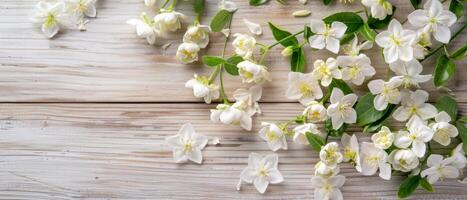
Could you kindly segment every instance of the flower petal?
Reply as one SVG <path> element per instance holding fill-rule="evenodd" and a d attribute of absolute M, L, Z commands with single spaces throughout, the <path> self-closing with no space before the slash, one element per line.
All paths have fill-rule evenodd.
<path fill-rule="evenodd" d="M 258 178 L 254 179 L 254 185 L 258 192 L 260 192 L 262 194 L 265 192 L 269 184 L 269 183 L 266 179 L 266 177 L 256 177 Z"/>
<path fill-rule="evenodd" d="M 254 23 L 245 18 L 243 18 L 243 21 L 251 33 L 255 34 L 256 35 L 261 35 L 262 33 L 262 29 L 260 25 L 256 23 Z"/>

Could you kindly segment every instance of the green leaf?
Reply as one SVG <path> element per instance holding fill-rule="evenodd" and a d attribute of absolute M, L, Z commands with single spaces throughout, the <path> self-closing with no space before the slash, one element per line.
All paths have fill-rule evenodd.
<path fill-rule="evenodd" d="M 439 98 L 438 98 L 436 103 L 435 106 L 438 110 L 438 112 L 445 111 L 450 116 L 452 121 L 456 121 L 457 118 L 458 108 L 457 102 L 451 97 L 449 96 L 443 96 Z"/>
<path fill-rule="evenodd" d="M 325 122 L 325 129 L 327 133 L 331 136 L 336 137 L 341 137 L 347 128 L 348 126 L 349 125 L 345 123 L 338 129 L 333 129 L 332 125 L 332 121 L 329 117 Z"/>
<path fill-rule="evenodd" d="M 439 87 L 445 84 L 451 77 L 455 72 L 456 67 L 453 61 L 446 56 L 447 55 L 441 55 L 437 60 L 435 69 L 434 74 L 434 82 L 435 86 Z"/>
<path fill-rule="evenodd" d="M 314 150 L 319 152 L 321 149 L 321 147 L 325 145 L 325 141 L 324 140 L 321 136 L 314 134 L 310 132 L 306 132 L 306 134 L 305 134 L 311 148 Z"/>
<path fill-rule="evenodd" d="M 324 4 L 324 5 L 328 5 L 332 2 L 334 1 L 332 0 L 322 0 Z"/>
<path fill-rule="evenodd" d="M 291 33 L 280 28 L 269 22 L 269 26 L 274 37 L 276 41 L 280 42 L 284 47 L 293 46 L 298 46 L 299 43 L 296 37 L 290 37 L 292 34 Z M 286 39 L 285 38 L 289 37 L 288 39 Z M 285 40 L 283 40 L 284 38 Z"/>
<path fill-rule="evenodd" d="M 249 3 L 251 6 L 257 6 L 262 5 L 268 2 L 268 0 L 250 0 Z"/>
<path fill-rule="evenodd" d="M 427 178 L 422 178 L 420 184 L 420 186 L 426 190 L 426 191 L 430 192 L 434 192 L 434 189 L 432 185 L 425 179 Z"/>
<path fill-rule="evenodd" d="M 204 10 L 205 0 L 195 0 L 194 3 L 194 9 L 195 13 L 200 14 L 202 14 Z"/>
<path fill-rule="evenodd" d="M 463 147 L 464 151 L 466 151 L 467 153 L 467 129 L 465 125 L 465 122 L 463 122 L 459 120 L 460 121 L 456 121 L 455 125 L 458 130 L 460 139 L 461 139 L 463 143 Z"/>
<path fill-rule="evenodd" d="M 337 21 L 344 23 L 347 27 L 346 33 L 352 33 L 358 31 L 361 26 L 363 26 L 364 22 L 362 18 L 360 16 L 353 12 L 339 12 L 341 13 L 336 13 L 325 18 L 322 20 L 327 24 L 332 24 L 332 22 Z"/>
<path fill-rule="evenodd" d="M 226 10 L 221 10 L 216 13 L 216 14 L 212 19 L 210 25 L 212 31 L 215 32 L 220 32 L 229 22 L 233 14 L 233 13 L 230 12 Z"/>
<path fill-rule="evenodd" d="M 361 97 L 358 101 L 355 107 L 355 109 L 357 113 L 357 125 L 362 126 L 372 123 L 378 120 L 385 115 L 385 110 L 381 111 L 376 110 L 374 106 L 374 101 L 375 95 L 371 94 L 372 93 L 367 93 L 367 94 Z"/>
<path fill-rule="evenodd" d="M 239 75 L 237 64 L 245 60 L 240 56 L 235 55 L 227 59 L 224 65 L 225 70 L 231 75 L 235 76 Z"/>
<path fill-rule="evenodd" d="M 203 56 L 202 58 L 202 62 L 206 65 L 212 67 L 214 67 L 224 63 L 226 61 L 222 58 L 213 56 Z"/>
<path fill-rule="evenodd" d="M 453 53 L 451 54 L 450 58 L 456 60 L 461 60 L 465 58 L 467 54 L 467 45 L 464 46 Z"/>
<path fill-rule="evenodd" d="M 404 181 L 403 180 L 399 188 L 398 195 L 399 198 L 404 198 L 408 197 L 416 190 L 420 183 L 421 178 L 422 177 L 418 175 L 416 176 L 411 176 L 407 177 Z"/>
<path fill-rule="evenodd" d="M 411 3 L 414 8 L 417 9 L 420 4 L 422 0 L 410 0 Z"/>
<path fill-rule="evenodd" d="M 304 39 L 308 41 L 309 37 L 310 37 L 315 34 L 312 32 L 310 27 L 308 26 L 304 26 L 304 35 L 303 33 Z"/>
<path fill-rule="evenodd" d="M 363 132 L 366 133 L 372 133 L 378 131 L 382 126 L 386 124 L 386 120 L 390 117 L 393 111 L 394 111 L 396 107 L 397 106 L 393 104 L 389 104 L 387 108 L 384 111 L 384 115 L 378 120 L 365 126 Z"/>
<path fill-rule="evenodd" d="M 303 49 L 301 48 L 295 48 L 292 54 L 291 59 L 291 71 L 295 72 L 299 72 L 303 73 L 305 72 L 306 62 L 306 61 Z"/>
<path fill-rule="evenodd" d="M 371 29 L 367 23 L 364 23 L 363 27 L 362 25 L 359 31 L 362 35 L 366 39 L 370 41 L 375 41 L 376 33 Z"/>
<path fill-rule="evenodd" d="M 396 10 L 396 7 L 393 6 L 393 14 L 391 15 L 386 16 L 386 18 L 382 20 L 377 19 L 372 17 L 373 16 L 369 16 L 367 22 L 368 24 L 371 29 L 381 29 L 386 28 L 391 20 Z"/>
<path fill-rule="evenodd" d="M 464 6 L 463 6 L 462 2 L 461 2 L 458 0 L 451 0 L 450 7 L 449 5 L 449 10 L 454 13 L 457 17 L 457 19 L 460 19 L 463 15 Z"/>
<path fill-rule="evenodd" d="M 343 45 L 349 43 L 355 36 L 355 34 L 354 33 L 350 33 L 348 34 L 343 34 L 345 35 L 341 38 L 340 43 L 340 45 Z"/>

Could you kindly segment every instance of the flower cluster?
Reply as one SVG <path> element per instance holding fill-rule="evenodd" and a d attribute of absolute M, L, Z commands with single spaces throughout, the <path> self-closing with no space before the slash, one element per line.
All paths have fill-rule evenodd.
<path fill-rule="evenodd" d="M 73 29 L 86 30 L 85 25 L 89 21 L 85 18 L 93 18 L 97 16 L 97 12 L 96 5 L 97 0 L 58 0 L 54 1 L 40 1 L 37 3 L 30 19 L 33 23 L 41 27 L 41 30 L 46 37 L 51 38 L 55 36 L 60 30 L 68 28 Z"/>

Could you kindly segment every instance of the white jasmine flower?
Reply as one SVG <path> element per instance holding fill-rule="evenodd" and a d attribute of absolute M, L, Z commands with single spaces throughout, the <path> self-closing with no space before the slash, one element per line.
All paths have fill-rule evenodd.
<path fill-rule="evenodd" d="M 340 169 L 339 165 L 330 166 L 325 164 L 324 162 L 320 161 L 315 165 L 315 176 L 328 177 L 336 176 L 340 171 Z"/>
<path fill-rule="evenodd" d="M 392 63 L 400 59 L 400 60 L 405 61 L 409 61 L 413 59 L 413 50 L 412 46 L 416 43 L 416 33 L 411 30 L 403 29 L 401 24 L 395 18 L 389 23 L 388 30 L 380 32 L 376 37 L 376 42 L 379 46 L 383 48 L 383 52 L 386 63 Z"/>
<path fill-rule="evenodd" d="M 417 116 L 424 120 L 432 118 L 437 114 L 437 108 L 432 105 L 428 103 L 424 103 L 428 100 L 429 93 L 425 91 L 421 90 L 416 90 L 415 92 L 409 91 L 409 93 L 405 95 L 402 95 L 401 106 L 394 111 L 393 116 L 396 120 L 401 121 L 405 121 L 409 119 L 414 116 Z"/>
<path fill-rule="evenodd" d="M 159 14 L 157 14 L 154 18 L 154 22 L 157 29 L 164 33 L 166 33 L 169 31 L 173 32 L 181 28 L 181 19 L 186 17 L 182 14 L 182 13 L 174 11 L 166 11 Z"/>
<path fill-rule="evenodd" d="M 387 162 L 388 155 L 385 151 L 378 147 L 374 144 L 372 143 L 364 142 L 362 143 L 361 156 L 361 169 L 362 167 L 361 173 L 368 176 L 370 175 L 374 175 L 379 168 L 379 176 L 384 179 L 386 180 L 390 180 L 391 176 L 391 167 Z"/>
<path fill-rule="evenodd" d="M 41 26 L 42 31 L 46 37 L 51 38 L 57 34 L 61 28 L 70 27 L 73 23 L 66 12 L 65 3 L 60 1 L 61 2 L 52 3 L 41 1 L 36 4 L 34 11 L 30 20 L 34 23 Z"/>
<path fill-rule="evenodd" d="M 451 164 L 453 166 L 460 170 L 463 170 L 467 164 L 467 159 L 465 155 L 465 153 L 463 147 L 463 143 L 461 143 L 457 145 L 456 148 L 454 148 L 451 154 L 451 156 L 453 159 L 453 160 Z"/>
<path fill-rule="evenodd" d="M 362 0 L 362 4 L 367 7 L 370 8 L 371 14 L 371 16 L 380 20 L 386 19 L 387 15 L 392 15 L 393 13 L 392 5 L 386 0 Z"/>
<path fill-rule="evenodd" d="M 455 167 L 451 165 L 450 165 L 453 159 L 452 158 L 448 158 L 444 159 L 442 155 L 435 154 L 431 154 L 428 158 L 427 160 L 427 164 L 428 168 L 422 171 L 420 175 L 423 177 L 427 177 L 428 182 L 432 184 L 439 180 L 440 179 L 442 180 L 446 178 L 456 178 L 460 175 L 459 170 Z"/>
<path fill-rule="evenodd" d="M 156 38 L 160 35 L 160 31 L 156 29 L 153 19 L 149 18 L 145 12 L 143 12 L 140 17 L 140 19 L 133 19 L 127 20 L 127 24 L 129 24 L 135 26 L 136 30 L 137 36 L 142 38 L 146 38 L 147 42 L 152 45 L 156 42 Z"/>
<path fill-rule="evenodd" d="M 371 61 L 369 57 L 364 54 L 360 54 L 357 56 L 339 56 L 337 57 L 337 61 L 339 66 L 343 67 L 342 72 L 342 79 L 347 81 L 351 80 L 350 81 L 356 85 L 360 85 L 364 82 L 365 78 L 371 77 L 376 73 L 375 69 L 371 66 Z"/>
<path fill-rule="evenodd" d="M 237 64 L 238 70 L 239 68 L 239 73 L 242 79 L 243 83 L 251 83 L 262 84 L 267 81 L 271 81 L 270 75 L 265 66 L 256 64 L 250 61 L 246 60 Z"/>
<path fill-rule="evenodd" d="M 343 146 L 343 161 L 345 162 L 349 162 L 353 165 L 354 165 L 357 171 L 361 172 L 362 169 L 361 166 L 360 158 L 359 153 L 359 146 L 358 141 L 356 135 L 351 136 L 345 133 L 344 133 L 341 138 L 341 142 Z"/>
<path fill-rule="evenodd" d="M 220 93 L 219 92 L 219 86 L 215 84 L 209 82 L 208 78 L 194 74 L 194 78 L 186 82 L 185 87 L 188 88 L 192 88 L 194 96 L 198 98 L 203 98 L 206 103 L 210 104 L 212 99 L 216 99 L 219 98 Z"/>
<path fill-rule="evenodd" d="M 451 26 L 456 22 L 457 18 L 455 14 L 447 10 L 444 10 L 442 3 L 437 0 L 428 0 L 423 7 L 425 9 L 418 9 L 414 11 L 408 15 L 408 20 L 411 24 L 417 28 L 421 28 L 425 31 L 434 33 L 433 35 L 437 41 L 447 44 L 451 37 L 451 32 L 449 28 Z"/>
<path fill-rule="evenodd" d="M 190 160 L 198 164 L 202 163 L 202 155 L 201 150 L 206 146 L 208 142 L 208 138 L 205 136 L 200 134 L 196 134 L 194 129 L 190 123 L 187 123 L 182 126 L 177 135 L 171 136 L 165 138 L 166 143 L 170 145 L 173 149 L 173 153 L 174 161 L 178 163 L 183 162 Z"/>
<path fill-rule="evenodd" d="M 224 10 L 226 10 L 230 12 L 235 12 L 238 8 L 236 4 L 232 1 L 228 0 L 220 0 L 218 4 L 219 9 Z"/>
<path fill-rule="evenodd" d="M 192 26 L 188 27 L 188 28 L 183 37 L 183 42 L 186 43 L 193 43 L 197 44 L 200 48 L 204 48 L 208 45 L 209 41 L 209 34 L 211 31 L 210 27 L 205 25 L 200 25 L 199 24 Z"/>
<path fill-rule="evenodd" d="M 358 97 L 354 94 L 349 94 L 344 96 L 344 93 L 339 88 L 335 87 L 332 91 L 330 99 L 331 103 L 328 107 L 327 112 L 328 116 L 332 118 L 332 125 L 333 129 L 338 129 L 342 126 L 344 122 L 348 124 L 351 124 L 356 122 L 357 115 L 355 110 L 354 110 L 353 106 L 356 102 Z"/>
<path fill-rule="evenodd" d="M 262 94 L 262 87 L 258 85 L 254 85 L 248 89 L 240 88 L 236 90 L 235 91 L 233 95 L 234 99 L 237 101 L 242 101 L 244 102 L 257 113 L 261 114 L 261 110 L 259 106 L 258 102 L 261 98 Z"/>
<path fill-rule="evenodd" d="M 318 82 L 315 78 L 312 73 L 305 74 L 298 72 L 289 72 L 288 79 L 288 88 L 286 93 L 287 99 L 299 100 L 300 104 L 306 105 L 313 100 L 322 98 L 323 94 Z"/>
<path fill-rule="evenodd" d="M 306 118 L 309 121 L 314 123 L 317 122 L 321 122 L 326 120 L 327 118 L 327 111 L 323 104 L 315 101 L 311 101 L 308 105 L 303 112 L 303 114 Z"/>
<path fill-rule="evenodd" d="M 278 169 L 278 154 L 270 154 L 263 157 L 259 154 L 255 153 L 250 153 L 248 160 L 248 166 L 241 172 L 240 179 L 248 183 L 253 183 L 258 192 L 262 194 L 265 192 L 269 184 L 275 184 L 283 182 L 283 177 Z"/>
<path fill-rule="evenodd" d="M 221 104 L 217 105 L 216 109 L 211 109 L 211 121 L 216 122 L 221 122 L 224 124 L 228 124 L 239 125 L 246 130 L 250 131 L 252 127 L 252 117 L 255 113 L 253 109 L 251 109 L 245 102 L 241 101 L 235 103 L 232 105 L 225 104 Z"/>
<path fill-rule="evenodd" d="M 319 131 L 317 126 L 315 124 L 311 123 L 306 123 L 295 127 L 293 130 L 294 133 L 293 140 L 296 143 L 304 145 L 308 145 L 309 143 L 307 138 L 306 135 L 307 132 L 318 135 L 323 136 L 323 134 Z"/>
<path fill-rule="evenodd" d="M 261 35 L 262 33 L 262 29 L 260 25 L 256 23 L 252 22 L 249 20 L 245 18 L 243 18 L 243 21 L 251 33 L 255 34 L 256 35 Z"/>
<path fill-rule="evenodd" d="M 420 87 L 419 84 L 420 83 L 426 82 L 430 80 L 432 76 L 431 74 L 427 75 L 420 75 L 423 69 L 423 67 L 419 61 L 415 59 L 412 60 L 407 62 L 399 61 L 389 64 L 391 70 L 394 71 L 397 76 L 400 76 L 403 82 L 403 87 L 407 89 L 411 87 Z"/>
<path fill-rule="evenodd" d="M 233 36 L 235 37 L 235 38 L 232 43 L 232 44 L 235 49 L 236 54 L 246 59 L 250 58 L 252 56 L 256 46 L 256 39 L 246 34 L 235 33 Z"/>
<path fill-rule="evenodd" d="M 388 127 L 384 126 L 382 126 L 379 132 L 376 133 L 371 136 L 371 139 L 376 147 L 377 147 L 384 150 L 387 149 L 393 144 L 395 137 L 394 133 L 392 133 Z"/>
<path fill-rule="evenodd" d="M 144 4 L 148 7 L 153 8 L 151 7 L 155 7 L 158 0 L 144 0 Z"/>
<path fill-rule="evenodd" d="M 434 133 L 433 140 L 439 143 L 444 146 L 448 146 L 451 142 L 451 138 L 457 137 L 458 133 L 458 132 L 457 128 L 453 125 L 449 123 L 451 120 L 450 116 L 444 111 L 442 111 L 435 116 L 435 123 L 430 124 L 430 127 L 433 129 Z"/>
<path fill-rule="evenodd" d="M 389 103 L 394 104 L 398 104 L 401 100 L 401 94 L 398 88 L 402 84 L 403 80 L 399 77 L 392 77 L 387 83 L 380 79 L 374 80 L 373 80 L 368 83 L 368 87 L 371 93 L 375 95 L 376 95 L 374 99 L 374 106 L 377 110 L 381 111 L 387 108 L 387 107 Z"/>
<path fill-rule="evenodd" d="M 259 135 L 263 140 L 267 141 L 269 148 L 273 151 L 278 151 L 276 150 L 282 149 L 286 150 L 287 148 L 287 143 L 286 138 L 284 134 L 280 128 L 275 124 L 271 123 L 263 122 L 262 123 L 263 128 L 259 131 Z"/>
<path fill-rule="evenodd" d="M 372 48 L 373 46 L 373 42 L 371 41 L 366 41 L 361 44 L 358 43 L 358 37 L 354 37 L 350 43 L 348 44 L 343 46 L 343 50 L 346 55 L 351 56 L 355 56 L 359 55 L 361 50 L 367 50 Z"/>
<path fill-rule="evenodd" d="M 72 15 L 78 18 L 82 18 L 83 16 L 92 17 L 96 17 L 97 13 L 96 4 L 97 0 L 68 0 L 67 3 L 67 4 Z"/>
<path fill-rule="evenodd" d="M 321 20 L 312 20 L 310 25 L 311 31 L 316 34 L 309 38 L 309 43 L 312 48 L 321 49 L 325 48 L 330 51 L 336 54 L 339 52 L 340 44 L 340 40 L 343 36 L 347 29 L 347 26 L 341 22 L 335 21 L 330 25 L 325 23 Z"/>
<path fill-rule="evenodd" d="M 339 69 L 338 67 L 337 60 L 333 58 L 328 58 L 325 63 L 324 61 L 319 59 L 314 62 L 314 68 L 312 72 L 313 76 L 314 76 L 319 80 L 321 81 L 321 85 L 325 87 L 329 86 L 329 85 L 332 81 L 333 78 L 337 79 L 341 79 L 342 77 L 342 73 Z"/>
<path fill-rule="evenodd" d="M 343 156 L 340 151 L 339 149 L 339 145 L 335 142 L 331 142 L 322 147 L 319 153 L 320 160 L 325 164 L 330 166 L 334 166 L 342 162 L 343 158 Z"/>
<path fill-rule="evenodd" d="M 413 46 L 414 52 L 414 58 L 419 59 L 423 59 L 429 52 L 429 47 L 432 45 L 431 40 L 431 33 L 428 32 L 428 33 L 422 30 L 418 30 L 417 33 L 417 38 L 416 42 Z"/>
<path fill-rule="evenodd" d="M 200 51 L 200 47 L 196 44 L 192 43 L 182 43 L 178 48 L 176 55 L 176 58 L 180 61 L 186 64 L 188 63 L 192 63 L 198 60 L 198 52 Z"/>
<path fill-rule="evenodd" d="M 398 170 L 404 172 L 408 172 L 418 167 L 419 163 L 419 160 L 417 156 L 411 150 L 407 149 L 401 149 L 399 150 L 395 150 L 391 152 L 388 158 L 389 163 L 391 163 L 393 167 L 394 170 Z"/>
<path fill-rule="evenodd" d="M 394 143 L 395 146 L 401 148 L 408 148 L 412 144 L 411 150 L 419 157 L 424 157 L 426 150 L 426 143 L 430 141 L 433 137 L 433 130 L 432 130 L 422 122 L 419 118 L 415 118 L 410 124 L 408 128 L 409 132 L 401 130 L 396 136 Z"/>
<path fill-rule="evenodd" d="M 327 178 L 319 176 L 313 176 L 311 180 L 312 187 L 315 188 L 314 195 L 314 199 L 325 200 L 342 200 L 343 198 L 342 194 L 339 188 L 343 186 L 345 182 L 345 176 L 339 175 L 338 175 Z"/>

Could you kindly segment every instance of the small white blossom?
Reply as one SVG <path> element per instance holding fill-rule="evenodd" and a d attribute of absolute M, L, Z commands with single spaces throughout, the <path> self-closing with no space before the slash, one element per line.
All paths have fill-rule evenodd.
<path fill-rule="evenodd" d="M 173 11 L 166 11 L 156 15 L 154 18 L 154 22 L 157 29 L 164 33 L 171 32 L 173 32 L 181 28 L 181 19 L 186 18 L 184 17 L 186 16 L 179 12 Z"/>
<path fill-rule="evenodd" d="M 66 11 L 66 6 L 64 2 L 60 1 L 55 3 L 51 3 L 42 1 L 39 1 L 36 5 L 31 18 L 29 19 L 35 24 L 40 25 L 42 31 L 46 37 L 51 38 L 57 34 L 61 28 L 71 27 L 73 23 L 70 18 Z"/>
<path fill-rule="evenodd" d="M 340 188 L 344 185 L 345 181 L 345 176 L 340 175 L 336 175 L 336 176 L 329 177 L 313 176 L 311 180 L 311 184 L 314 189 L 315 187 L 314 195 L 314 199 L 319 200 L 342 200 L 343 198 Z"/>
<path fill-rule="evenodd" d="M 418 167 L 419 163 L 419 160 L 417 156 L 409 149 L 401 149 L 399 150 L 395 150 L 391 152 L 388 158 L 389 163 L 391 163 L 393 167 L 394 170 L 398 170 L 404 172 L 409 172 L 414 169 Z"/>
<path fill-rule="evenodd" d="M 339 165 L 330 166 L 325 164 L 324 162 L 320 161 L 315 165 L 315 176 L 328 177 L 336 176 L 340 171 L 340 169 Z"/>
<path fill-rule="evenodd" d="M 367 78 L 371 77 L 376 73 L 375 69 L 371 66 L 371 61 L 369 57 L 364 54 L 360 54 L 357 56 L 339 56 L 337 57 L 337 61 L 339 66 L 343 67 L 342 72 L 342 79 L 348 81 L 350 81 L 356 85 L 360 85 L 364 82 L 365 78 Z"/>
<path fill-rule="evenodd" d="M 282 130 L 275 124 L 271 123 L 263 122 L 262 124 L 263 128 L 259 131 L 259 136 L 268 143 L 269 148 L 273 151 L 278 151 L 276 150 L 282 149 L 286 150 L 287 148 L 287 143 L 286 138 Z"/>
<path fill-rule="evenodd" d="M 342 126 L 344 122 L 348 124 L 356 123 L 357 114 L 353 106 L 356 102 L 358 97 L 354 94 L 349 94 L 344 96 L 344 93 L 339 88 L 335 87 L 332 91 L 330 99 L 331 105 L 328 106 L 327 113 L 329 117 L 331 117 L 333 129 L 338 129 Z"/>
<path fill-rule="evenodd" d="M 385 126 L 382 126 L 379 132 L 376 133 L 371 136 L 371 139 L 375 146 L 379 148 L 384 150 L 389 148 L 393 143 L 395 138 L 395 134 L 391 132 L 389 128 Z"/>
<path fill-rule="evenodd" d="M 312 123 L 305 123 L 294 128 L 293 131 L 294 132 L 293 141 L 296 143 L 304 145 L 308 145 L 309 143 L 307 138 L 306 135 L 307 132 L 321 136 L 323 136 L 323 134 L 321 133 L 316 125 Z"/>
<path fill-rule="evenodd" d="M 457 145 L 456 148 L 454 148 L 451 154 L 451 156 L 453 159 L 451 165 L 455 166 L 456 168 L 462 171 L 465 167 L 467 164 L 467 159 L 465 155 L 466 155 L 463 148 L 463 143 L 461 143 Z"/>
<path fill-rule="evenodd" d="M 200 48 L 204 48 L 208 45 L 209 41 L 209 33 L 211 32 L 210 27 L 205 25 L 200 25 L 199 24 L 192 26 L 188 27 L 188 28 L 183 37 L 183 42 L 186 43 L 193 43 L 197 44 Z"/>
<path fill-rule="evenodd" d="M 398 60 L 409 61 L 413 59 L 413 50 L 412 46 L 416 43 L 416 33 L 411 30 L 403 29 L 402 25 L 395 18 L 389 23 L 388 30 L 380 32 L 376 37 L 376 42 L 379 46 L 383 48 L 383 52 L 386 63 L 392 63 Z"/>
<path fill-rule="evenodd" d="M 311 31 L 316 34 L 309 38 L 309 43 L 312 48 L 319 49 L 323 49 L 325 48 L 330 51 L 336 54 L 339 52 L 340 44 L 340 40 L 343 36 L 347 29 L 347 26 L 341 22 L 335 21 L 330 25 L 325 23 L 321 20 L 312 20 L 310 27 Z"/>
<path fill-rule="evenodd" d="M 246 130 L 251 130 L 252 126 L 252 117 L 255 113 L 253 109 L 251 109 L 245 102 L 242 101 L 234 103 L 233 105 L 221 104 L 217 105 L 216 109 L 211 109 L 211 121 L 216 122 L 220 122 L 226 124 L 239 125 Z"/>
<path fill-rule="evenodd" d="M 375 109 L 381 111 L 387 108 L 387 107 L 389 103 L 394 104 L 398 104 L 401 100 L 401 94 L 398 88 L 402 83 L 402 79 L 399 77 L 392 77 L 387 83 L 380 79 L 374 80 L 373 80 L 368 83 L 368 87 L 371 93 L 375 95 L 374 102 L 373 102 Z"/>
<path fill-rule="evenodd" d="M 146 38 L 147 42 L 152 45 L 156 42 L 156 38 L 160 35 L 160 31 L 155 27 L 154 20 L 148 17 L 146 13 L 144 12 L 140 15 L 140 19 L 133 19 L 127 20 L 127 24 L 135 26 L 136 32 L 138 37 L 145 38 Z"/>
<path fill-rule="evenodd" d="M 97 0 L 68 0 L 67 2 L 68 8 L 74 17 L 76 17 L 79 19 L 85 17 L 83 16 L 92 17 L 96 17 L 97 13 L 96 4 Z"/>
<path fill-rule="evenodd" d="M 247 60 L 246 60 L 237 64 L 238 70 L 239 68 L 239 73 L 242 79 L 243 83 L 251 83 L 262 84 L 266 82 L 267 81 L 271 81 L 270 75 L 268 71 L 267 70 L 266 66 L 260 65 Z"/>
<path fill-rule="evenodd" d="M 341 142 L 343 146 L 343 161 L 345 162 L 349 162 L 353 165 L 354 165 L 357 171 L 361 172 L 362 168 L 361 167 L 361 162 L 360 157 L 359 146 L 357 138 L 355 134 L 351 136 L 345 133 L 344 133 L 341 138 Z"/>
<path fill-rule="evenodd" d="M 317 79 L 321 81 L 321 85 L 325 87 L 329 86 L 332 81 L 333 78 L 337 79 L 341 79 L 342 77 L 342 73 L 339 69 L 338 67 L 337 60 L 333 58 L 328 58 L 325 63 L 324 61 L 319 59 L 315 61 L 313 66 L 314 66 L 312 73 Z"/>
<path fill-rule="evenodd" d="M 236 4 L 234 2 L 230 0 L 220 0 L 218 4 L 219 9 L 226 10 L 230 12 L 235 12 L 238 8 Z"/>
<path fill-rule="evenodd" d="M 394 111 L 393 116 L 396 120 L 401 121 L 405 121 L 415 116 L 419 117 L 424 120 L 432 118 L 437 114 L 437 109 L 431 104 L 425 103 L 428 99 L 429 95 L 427 91 L 421 90 L 417 90 L 413 92 L 411 91 L 406 94 L 402 95 L 401 106 Z"/>
<path fill-rule="evenodd" d="M 429 52 L 429 46 L 430 48 L 432 44 L 431 41 L 431 35 L 428 31 L 428 33 L 422 30 L 418 30 L 417 33 L 417 38 L 416 42 L 413 46 L 414 52 L 414 58 L 419 59 L 423 59 Z"/>
<path fill-rule="evenodd" d="M 387 162 L 388 155 L 385 151 L 378 147 L 374 144 L 373 143 L 363 142 L 361 148 L 362 146 L 361 153 L 361 162 L 362 174 L 367 176 L 374 175 L 377 171 L 379 168 L 379 176 L 384 179 L 386 180 L 390 180 L 391 176 L 391 167 Z"/>
<path fill-rule="evenodd" d="M 339 145 L 335 142 L 331 142 L 322 147 L 319 153 L 320 160 L 325 164 L 330 166 L 334 166 L 343 161 L 343 156 L 340 151 L 339 149 Z"/>
<path fill-rule="evenodd" d="M 204 100 L 207 104 L 211 103 L 212 99 L 216 99 L 219 98 L 220 93 L 219 92 L 219 86 L 215 84 L 209 82 L 208 78 L 207 78 L 203 76 L 199 76 L 195 74 L 193 79 L 188 80 L 185 85 L 186 88 L 192 88 L 194 96 L 198 98 L 204 98 Z"/>
<path fill-rule="evenodd" d="M 427 75 L 420 75 L 423 69 L 423 67 L 419 61 L 415 59 L 412 60 L 407 62 L 399 61 L 389 64 L 391 70 L 398 76 L 400 76 L 403 82 L 402 83 L 403 88 L 407 89 L 411 87 L 413 87 L 420 88 L 419 83 L 423 83 L 428 81 L 430 80 L 432 76 L 431 74 Z"/>
<path fill-rule="evenodd" d="M 387 15 L 392 15 L 393 13 L 393 6 L 386 0 L 362 0 L 362 4 L 367 7 L 370 8 L 371 16 L 380 20 L 386 19 Z"/>
<path fill-rule="evenodd" d="M 311 73 L 305 74 L 298 72 L 289 72 L 288 79 L 288 86 L 287 90 L 286 95 L 288 99 L 299 100 L 300 104 L 306 105 L 315 99 L 319 99 L 323 97 L 323 94 L 321 88 L 318 83 L 315 77 Z"/>
<path fill-rule="evenodd" d="M 269 184 L 275 184 L 283 182 L 283 177 L 278 169 L 278 154 L 270 154 L 263 157 L 262 155 L 255 153 L 250 153 L 248 160 L 248 166 L 241 173 L 240 177 L 241 181 L 244 181 L 248 183 L 253 183 L 258 192 L 262 194 L 265 192 Z M 236 188 L 240 190 L 240 185 Z"/>
<path fill-rule="evenodd" d="M 262 87 L 258 85 L 254 85 L 248 89 L 240 88 L 236 90 L 235 91 L 233 95 L 234 99 L 237 101 L 242 101 L 244 102 L 257 113 L 261 114 L 261 110 L 259 106 L 258 102 L 261 98 L 262 94 Z"/>
<path fill-rule="evenodd" d="M 176 58 L 180 61 L 186 64 L 188 63 L 192 63 L 196 61 L 198 61 L 198 52 L 200 51 L 200 47 L 196 44 L 192 43 L 182 43 L 178 48 L 176 55 Z"/>
<path fill-rule="evenodd" d="M 183 162 L 190 160 L 198 164 L 202 163 L 202 155 L 201 150 L 206 146 L 208 142 L 208 138 L 203 135 L 195 133 L 194 129 L 190 123 L 187 123 L 182 126 L 177 135 L 171 136 L 165 138 L 166 143 L 170 145 L 173 149 L 173 155 L 174 161 L 178 163 Z"/>
<path fill-rule="evenodd" d="M 433 137 L 433 130 L 426 126 L 419 118 L 415 118 L 411 122 L 408 128 L 409 132 L 400 130 L 396 136 L 394 143 L 395 146 L 401 148 L 408 148 L 412 144 L 411 150 L 419 157 L 424 157 L 426 150 L 426 143 L 430 141 Z"/>
<path fill-rule="evenodd" d="M 305 109 L 304 108 L 303 114 L 306 118 L 309 121 L 314 123 L 317 122 L 321 122 L 326 120 L 327 118 L 327 111 L 323 104 L 315 101 L 311 101 Z"/>
<path fill-rule="evenodd" d="M 437 0 L 428 0 L 423 7 L 425 9 L 418 9 L 409 14 L 407 18 L 410 23 L 417 28 L 420 28 L 427 32 L 431 32 L 437 41 L 447 44 L 451 37 L 451 32 L 449 28 L 456 22 L 457 18 L 455 14 L 445 9 L 444 11 L 442 3 Z"/>
<path fill-rule="evenodd" d="M 358 39 L 358 37 L 354 37 L 350 43 L 346 45 L 343 46 L 343 50 L 346 55 L 351 56 L 355 56 L 359 55 L 361 50 L 367 50 L 372 48 L 373 46 L 373 42 L 371 41 L 366 41 L 361 44 L 359 44 Z"/>
<path fill-rule="evenodd" d="M 235 38 L 232 43 L 232 45 L 235 49 L 235 53 L 240 56 L 246 59 L 247 59 L 251 58 L 255 49 L 256 45 L 256 39 L 253 37 L 246 34 L 236 33 L 233 35 Z"/>
<path fill-rule="evenodd" d="M 428 168 L 422 171 L 420 175 L 423 177 L 426 177 L 428 182 L 432 184 L 439 180 L 440 179 L 442 180 L 446 178 L 456 178 L 460 175 L 459 170 L 455 167 L 451 165 L 453 158 L 448 158 L 444 159 L 442 155 L 435 154 L 431 154 L 428 158 L 427 160 L 427 164 Z"/>
<path fill-rule="evenodd" d="M 451 142 L 451 138 L 457 137 L 458 133 L 458 132 L 457 128 L 453 125 L 449 123 L 451 120 L 450 116 L 444 111 L 442 111 L 435 116 L 435 123 L 430 124 L 430 127 L 433 129 L 434 133 L 433 140 L 439 143 L 444 146 L 448 146 Z"/>

